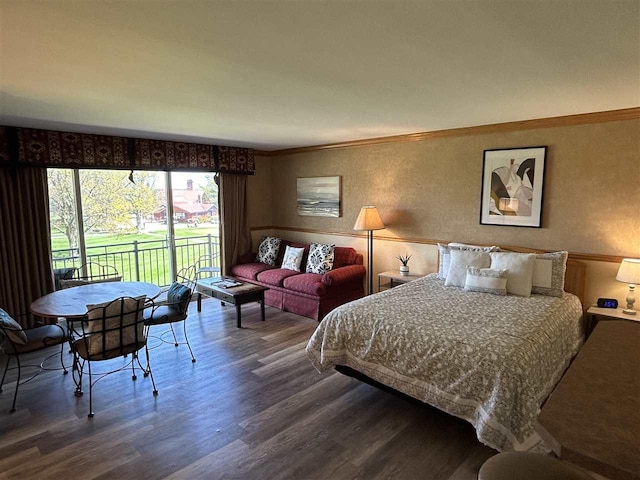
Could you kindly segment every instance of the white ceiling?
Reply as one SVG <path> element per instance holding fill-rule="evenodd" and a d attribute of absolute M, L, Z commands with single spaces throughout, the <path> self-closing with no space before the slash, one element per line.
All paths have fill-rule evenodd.
<path fill-rule="evenodd" d="M 197 1 L 56 1 L 0 0 L 0 124 L 161 138 L 195 140 L 269 150 L 418 132 L 640 106 L 640 0 L 464 1 Z"/>

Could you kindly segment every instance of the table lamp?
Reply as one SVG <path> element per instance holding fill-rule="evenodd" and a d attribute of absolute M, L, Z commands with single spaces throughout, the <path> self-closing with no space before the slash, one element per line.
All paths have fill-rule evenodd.
<path fill-rule="evenodd" d="M 636 311 L 634 308 L 635 299 L 634 294 L 635 286 L 640 283 L 640 259 L 634 259 L 627 258 L 623 259 L 615 280 L 629 284 L 629 292 L 626 299 L 627 304 L 625 309 L 623 309 L 623 313 L 630 315 L 635 315 Z"/>
<path fill-rule="evenodd" d="M 361 209 L 353 228 L 355 230 L 367 231 L 368 233 L 367 239 L 368 243 L 368 267 L 367 271 L 368 279 L 368 294 L 373 294 L 373 230 L 380 230 L 385 228 L 381 218 L 375 206 L 363 206 Z"/>

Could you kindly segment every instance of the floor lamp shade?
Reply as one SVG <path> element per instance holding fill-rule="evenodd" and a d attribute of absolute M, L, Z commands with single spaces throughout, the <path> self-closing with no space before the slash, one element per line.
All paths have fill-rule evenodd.
<path fill-rule="evenodd" d="M 354 226 L 354 230 L 358 230 L 367 231 L 368 251 L 368 266 L 367 270 L 368 284 L 368 294 L 373 294 L 373 230 L 380 230 L 385 228 L 384 224 L 375 206 L 363 206 L 357 218 Z"/>

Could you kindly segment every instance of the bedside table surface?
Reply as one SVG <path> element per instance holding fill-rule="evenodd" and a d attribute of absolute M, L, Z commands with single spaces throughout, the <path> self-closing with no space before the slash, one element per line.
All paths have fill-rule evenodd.
<path fill-rule="evenodd" d="M 623 313 L 623 309 L 621 308 L 614 309 L 610 308 L 602 308 L 593 306 L 588 309 L 587 314 L 600 316 L 618 319 L 629 320 L 633 321 L 640 322 L 640 312 L 635 315 L 631 315 Z"/>
<path fill-rule="evenodd" d="M 408 274 L 410 275 L 401 275 L 400 271 L 393 270 L 387 271 L 379 273 L 378 276 L 379 278 L 382 277 L 391 279 L 397 282 L 407 283 L 418 279 L 423 277 L 424 275 L 420 274 L 416 275 Z"/>

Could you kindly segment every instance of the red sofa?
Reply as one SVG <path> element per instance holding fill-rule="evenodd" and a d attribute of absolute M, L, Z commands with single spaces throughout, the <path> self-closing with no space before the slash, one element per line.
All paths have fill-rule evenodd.
<path fill-rule="evenodd" d="M 310 245 L 282 240 L 275 267 L 255 261 L 256 253 L 243 254 L 238 260 L 238 264 L 231 268 L 230 274 L 239 279 L 270 288 L 265 293 L 265 303 L 279 309 L 315 319 L 319 321 L 330 311 L 340 305 L 364 296 L 364 279 L 366 271 L 363 265 L 363 256 L 350 247 L 335 247 L 334 267 L 331 271 L 323 275 L 304 272 Z M 279 268 L 287 245 L 298 248 L 305 248 L 300 272 Z"/>

